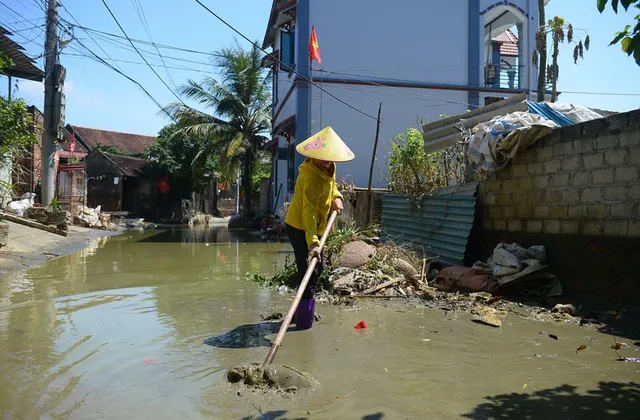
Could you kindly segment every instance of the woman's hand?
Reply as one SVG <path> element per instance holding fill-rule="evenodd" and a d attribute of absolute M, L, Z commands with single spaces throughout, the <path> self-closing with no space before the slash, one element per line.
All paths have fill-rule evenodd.
<path fill-rule="evenodd" d="M 308 262 L 310 262 L 314 257 L 318 259 L 318 262 L 322 261 L 321 260 L 321 255 L 319 245 L 314 243 L 309 247 L 308 256 Z"/>
<path fill-rule="evenodd" d="M 338 197 L 333 202 L 332 206 L 332 210 L 338 211 L 337 212 L 337 214 L 340 215 L 342 214 L 344 209 L 343 207 L 343 203 L 342 199 Z"/>

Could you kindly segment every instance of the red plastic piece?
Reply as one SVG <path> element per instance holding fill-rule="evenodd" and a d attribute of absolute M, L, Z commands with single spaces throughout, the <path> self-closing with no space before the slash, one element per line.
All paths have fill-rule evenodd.
<path fill-rule="evenodd" d="M 368 326 L 365 320 L 361 321 L 353 327 L 356 329 L 367 329 L 368 327 Z"/>

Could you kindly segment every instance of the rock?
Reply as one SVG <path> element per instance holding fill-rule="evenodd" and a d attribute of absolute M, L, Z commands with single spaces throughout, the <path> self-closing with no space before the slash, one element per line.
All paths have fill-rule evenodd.
<path fill-rule="evenodd" d="M 5 222 L 1 221 L 0 222 L 0 248 L 1 248 L 8 245 L 9 229 L 9 224 Z"/>
<path fill-rule="evenodd" d="M 556 304 L 552 310 L 552 312 L 557 313 L 570 314 L 568 315 L 574 316 L 577 312 L 577 310 L 574 305 L 570 304 Z"/>
<path fill-rule="evenodd" d="M 410 279 L 414 276 L 419 275 L 418 270 L 408 262 L 400 258 L 392 258 L 392 262 L 399 271 L 405 275 L 405 278 Z"/>
<path fill-rule="evenodd" d="M 473 315 L 472 321 L 478 323 L 498 328 L 502 326 L 502 321 L 500 316 L 500 312 L 493 308 L 484 306 L 477 306 L 473 308 L 471 312 Z"/>
<path fill-rule="evenodd" d="M 333 289 L 340 291 L 349 291 L 353 286 L 355 282 L 356 278 L 356 272 L 352 272 L 339 278 L 333 282 Z"/>
<path fill-rule="evenodd" d="M 374 246 L 370 245 L 363 241 L 353 241 L 355 242 L 350 242 L 343 245 L 338 260 L 338 264 L 340 267 L 353 268 L 357 268 L 361 267 L 367 263 L 375 253 L 376 250 Z"/>

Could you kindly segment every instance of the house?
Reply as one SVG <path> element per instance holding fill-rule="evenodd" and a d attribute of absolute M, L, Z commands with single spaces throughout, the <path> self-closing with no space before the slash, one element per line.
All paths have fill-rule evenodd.
<path fill-rule="evenodd" d="M 155 206 L 157 193 L 156 183 L 151 176 L 146 176 L 146 170 L 152 166 L 151 161 L 103 152 L 94 148 L 85 158 L 85 167 L 87 183 L 87 206 L 93 208 L 100 206 L 102 211 L 113 212 L 125 212 L 144 217 L 149 214 Z"/>
<path fill-rule="evenodd" d="M 129 156 L 136 156 L 141 154 L 149 146 L 156 141 L 156 137 L 131 133 L 126 133 L 78 126 L 68 124 L 65 128 L 63 149 L 68 149 L 75 140 L 76 144 L 75 148 L 79 151 L 90 152 L 96 148 L 118 150 L 121 154 Z"/>
<path fill-rule="evenodd" d="M 338 178 L 349 178 L 359 187 L 367 187 L 375 133 L 378 107 L 382 103 L 382 122 L 372 182 L 372 187 L 385 187 L 386 160 L 392 138 L 408 128 L 439 119 L 443 115 L 455 115 L 513 95 L 535 91 L 538 71 L 532 64 L 538 21 L 538 2 L 534 0 L 459 0 L 439 1 L 409 0 L 399 3 L 377 0 L 344 1 L 274 0 L 268 22 L 263 47 L 273 49 L 263 60 L 263 66 L 273 69 L 273 124 L 272 139 L 267 145 L 273 156 L 272 193 L 279 206 L 285 196 L 292 194 L 297 170 L 303 158 L 295 152 L 295 145 L 327 125 L 332 126 L 349 145 L 356 155 L 355 161 L 338 165 Z M 322 62 L 309 64 L 308 48 L 312 26 L 316 31 Z"/>

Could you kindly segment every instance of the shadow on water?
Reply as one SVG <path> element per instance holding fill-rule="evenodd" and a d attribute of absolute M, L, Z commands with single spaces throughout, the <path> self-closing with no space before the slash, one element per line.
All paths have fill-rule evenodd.
<path fill-rule="evenodd" d="M 290 418 L 286 416 L 288 412 L 286 411 L 270 411 L 260 415 L 259 417 L 251 416 L 244 417 L 240 420 L 308 420 L 308 417 L 300 417 Z M 375 413 L 375 414 L 363 416 L 361 420 L 380 420 L 384 418 L 384 414 L 380 413 Z"/>
<path fill-rule="evenodd" d="M 272 341 L 265 336 L 277 333 L 283 322 L 264 322 L 262 323 L 241 325 L 226 333 L 205 339 L 204 343 L 213 347 L 239 349 L 243 348 L 272 347 Z M 290 327 L 287 332 L 295 331 L 295 327 Z"/>
<path fill-rule="evenodd" d="M 543 418 L 547 420 L 584 419 L 625 419 L 640 418 L 640 383 L 599 382 L 598 389 L 588 391 L 584 394 L 576 393 L 577 387 L 569 385 L 564 385 L 554 388 L 537 391 L 531 394 L 521 393 L 505 394 L 485 397 L 488 402 L 479 405 L 470 413 L 463 415 L 464 418 L 477 419 L 536 419 Z"/>

